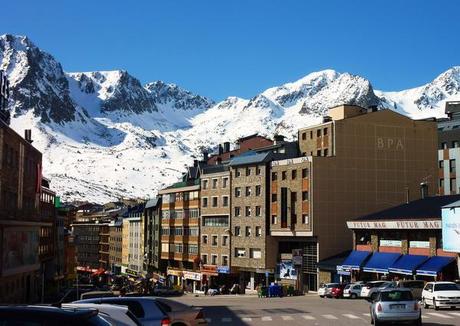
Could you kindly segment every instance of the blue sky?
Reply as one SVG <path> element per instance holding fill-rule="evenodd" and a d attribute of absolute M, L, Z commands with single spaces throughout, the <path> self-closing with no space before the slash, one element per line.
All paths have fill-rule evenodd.
<path fill-rule="evenodd" d="M 217 100 L 230 96 L 251 97 L 269 87 L 295 80 L 311 72 L 328 68 L 360 75 L 370 80 L 375 88 L 385 90 L 399 90 L 424 84 L 452 66 L 460 64 L 460 2 L 443 0 L 432 1 L 410 0 L 363 1 L 251 0 L 118 1 L 95 0 L 61 1 L 14 0 L 2 2 L 0 33 L 27 34 L 38 46 L 54 55 L 62 64 L 66 71 L 80 71 L 126 69 L 144 83 L 155 80 L 174 82 L 185 88 Z"/>

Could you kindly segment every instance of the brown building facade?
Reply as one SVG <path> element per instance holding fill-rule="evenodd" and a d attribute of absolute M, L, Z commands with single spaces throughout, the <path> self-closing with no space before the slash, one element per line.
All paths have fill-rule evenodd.
<path fill-rule="evenodd" d="M 115 274 L 121 274 L 122 258 L 122 238 L 123 218 L 117 218 L 109 223 L 109 258 L 110 270 Z"/>

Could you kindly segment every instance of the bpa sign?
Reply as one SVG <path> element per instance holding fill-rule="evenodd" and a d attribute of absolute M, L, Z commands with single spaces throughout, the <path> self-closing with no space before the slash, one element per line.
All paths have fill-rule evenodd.
<path fill-rule="evenodd" d="M 376 142 L 377 149 L 382 150 L 393 150 L 400 151 L 404 150 L 404 146 L 403 142 L 401 138 L 393 137 L 377 137 Z"/>

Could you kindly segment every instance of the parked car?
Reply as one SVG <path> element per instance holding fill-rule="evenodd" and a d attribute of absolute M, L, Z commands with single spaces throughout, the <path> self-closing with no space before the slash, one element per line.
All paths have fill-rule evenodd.
<path fill-rule="evenodd" d="M 373 281 L 367 283 L 362 286 L 361 293 L 361 297 L 375 299 L 379 291 L 383 289 L 396 287 L 396 283 L 395 282 L 387 281 Z"/>
<path fill-rule="evenodd" d="M 61 308 L 50 306 L 2 306 L 0 309 L 0 320 L 2 325 L 36 325 L 59 326 L 65 325 L 74 326 L 111 326 L 112 324 L 102 317 L 96 309 L 89 309 L 83 308 L 79 309 L 69 308 Z"/>
<path fill-rule="evenodd" d="M 460 290 L 457 284 L 453 282 L 428 282 L 425 286 L 422 292 L 422 299 L 423 305 L 426 309 L 431 305 L 436 310 L 442 307 L 460 308 Z"/>
<path fill-rule="evenodd" d="M 171 320 L 167 313 L 157 303 L 156 299 L 151 297 L 107 297 L 103 298 L 95 298 L 76 301 L 73 303 L 85 303 L 106 304 L 110 304 L 127 306 L 129 309 L 138 319 L 144 326 L 167 326 L 171 325 Z"/>
<path fill-rule="evenodd" d="M 318 294 L 321 298 L 326 297 L 331 297 L 331 292 L 332 288 L 339 285 L 339 283 L 325 283 L 321 284 L 319 289 L 318 290 Z"/>
<path fill-rule="evenodd" d="M 73 308 L 77 309 L 86 308 L 97 309 L 102 317 L 114 325 L 121 326 L 141 326 L 141 324 L 138 320 L 136 316 L 129 310 L 127 306 L 114 305 L 106 304 L 84 303 L 69 303 L 67 304 L 62 304 L 62 308 Z"/>
<path fill-rule="evenodd" d="M 83 300 L 86 299 L 96 298 L 103 297 L 114 297 L 116 296 L 114 292 L 110 291 L 90 291 L 81 294 L 79 299 Z"/>
<path fill-rule="evenodd" d="M 405 288 L 409 288 L 411 290 L 413 297 L 417 300 L 421 300 L 422 296 L 422 292 L 425 285 L 425 281 L 421 280 L 402 280 L 397 282 L 397 287 Z"/>
<path fill-rule="evenodd" d="M 190 326 L 207 325 L 203 310 L 201 308 L 197 307 L 190 306 L 176 301 L 163 298 L 156 298 L 157 302 L 170 317 L 171 319 L 172 325 L 179 325 L 183 326 L 185 325 Z"/>
<path fill-rule="evenodd" d="M 183 294 L 180 290 L 165 286 L 159 285 L 157 285 L 153 290 L 153 295 L 158 296 L 178 296 Z"/>
<path fill-rule="evenodd" d="M 391 288 L 389 289 L 383 289 L 378 292 L 375 300 L 371 304 L 370 310 L 371 320 L 371 324 L 378 326 L 385 322 L 412 322 L 416 325 L 422 325 L 421 310 L 417 300 L 414 299 L 410 290 L 411 289 L 397 288 Z"/>
<path fill-rule="evenodd" d="M 343 283 L 342 283 L 337 286 L 333 287 L 331 290 L 331 297 L 338 299 L 343 297 L 343 293 L 344 289 L 347 284 Z"/>
<path fill-rule="evenodd" d="M 362 284 L 358 283 L 353 283 L 351 284 L 347 284 L 344 289 L 343 292 L 343 297 L 346 298 L 356 299 L 356 298 L 360 297 L 361 292 Z"/>

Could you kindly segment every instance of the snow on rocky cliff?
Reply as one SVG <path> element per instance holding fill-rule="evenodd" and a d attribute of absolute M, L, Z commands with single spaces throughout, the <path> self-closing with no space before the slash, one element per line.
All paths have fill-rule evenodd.
<path fill-rule="evenodd" d="M 406 91 L 394 92 L 374 91 L 370 82 L 359 76 L 328 70 L 312 73 L 296 81 L 268 89 L 250 99 L 230 97 L 218 103 L 183 89 L 176 85 L 158 81 L 143 85 L 126 71 L 106 71 L 65 73 L 60 64 L 50 55 L 36 47 L 27 37 L 4 35 L 0 37 L 0 68 L 8 74 L 12 87 L 11 109 L 13 117 L 11 126 L 21 135 L 24 129 L 33 129 L 34 145 L 44 153 L 44 172 L 52 181 L 52 187 L 66 200 L 86 200 L 104 202 L 123 196 L 150 197 L 159 189 L 177 180 L 194 158 L 200 158 L 203 149 L 211 150 L 224 141 L 234 141 L 242 136 L 257 133 L 271 137 L 277 132 L 293 139 L 298 128 L 318 123 L 328 108 L 342 103 L 391 108 L 415 118 L 430 116 L 441 116 L 445 100 L 460 99 L 460 67 L 454 67 L 442 74 L 429 84 Z"/>

